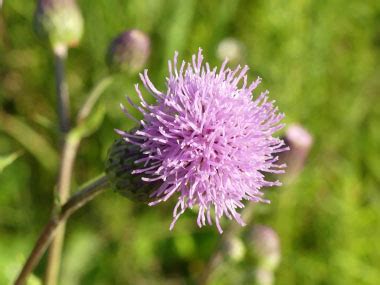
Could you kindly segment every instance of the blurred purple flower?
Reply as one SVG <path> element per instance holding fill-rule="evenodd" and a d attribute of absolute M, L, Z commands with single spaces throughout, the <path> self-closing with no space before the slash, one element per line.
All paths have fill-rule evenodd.
<path fill-rule="evenodd" d="M 252 101 L 252 92 L 262 80 L 259 78 L 251 84 L 247 83 L 247 65 L 243 69 L 239 66 L 233 70 L 226 67 L 226 59 L 218 72 L 217 68 L 211 69 L 208 63 L 202 64 L 203 58 L 201 48 L 198 55 L 193 55 L 191 64 L 183 61 L 178 70 L 176 52 L 173 62 L 169 61 L 169 75 L 166 91 L 162 92 L 156 89 L 148 77 L 147 70 L 140 76 L 145 88 L 156 98 L 156 103 L 152 106 L 145 101 L 136 83 L 135 88 L 140 100 L 140 106 L 134 104 L 129 97 L 128 102 L 142 113 L 145 119 L 138 121 L 123 108 L 127 116 L 142 126 L 131 133 L 117 131 L 126 141 L 139 146 L 144 157 L 134 162 L 140 166 L 131 173 L 142 175 L 145 182 L 162 181 L 161 186 L 151 194 L 153 201 L 148 205 L 154 205 L 167 200 L 176 193 L 180 194 L 174 210 L 170 230 L 184 211 L 195 206 L 199 207 L 197 222 L 199 227 L 212 223 L 212 215 L 221 234 L 220 218 L 224 215 L 230 219 L 234 218 L 240 225 L 245 225 L 237 209 L 244 207 L 243 200 L 269 203 L 263 197 L 262 187 L 280 185 L 279 181 L 271 182 L 265 180 L 264 172 L 283 173 L 283 165 L 277 165 L 278 158 L 276 154 L 287 149 L 282 140 L 271 136 L 284 125 L 279 123 L 285 115 L 279 113 L 273 102 L 268 101 L 268 90 Z"/>

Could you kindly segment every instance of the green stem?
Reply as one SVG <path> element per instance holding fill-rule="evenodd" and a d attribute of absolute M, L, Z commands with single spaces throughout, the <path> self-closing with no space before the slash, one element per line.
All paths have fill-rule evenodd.
<path fill-rule="evenodd" d="M 61 225 L 76 211 L 87 203 L 99 194 L 105 191 L 108 181 L 107 177 L 104 174 L 91 181 L 79 189 L 77 193 L 72 196 L 66 203 L 62 205 L 61 209 L 58 214 L 52 217 L 50 221 L 46 224 L 37 241 L 31 253 L 13 285 L 22 285 L 26 283 L 27 279 L 30 274 L 38 264 L 42 256 L 50 243 L 56 234 L 59 227 Z"/>
<path fill-rule="evenodd" d="M 57 186 L 57 193 L 58 203 L 54 205 L 54 211 L 67 201 L 70 191 L 70 187 L 75 158 L 80 142 L 78 141 L 73 142 L 67 138 L 70 130 L 70 106 L 68 90 L 65 78 L 65 70 L 64 66 L 67 55 L 67 47 L 63 45 L 54 46 L 55 72 L 56 83 L 57 105 L 60 127 L 63 143 L 61 150 L 59 174 Z M 45 284 L 50 285 L 56 285 L 58 277 L 61 260 L 62 249 L 64 240 L 65 224 L 62 223 L 59 228 L 50 248 L 45 277 Z"/>
<path fill-rule="evenodd" d="M 70 192 L 70 185 L 72 178 L 74 164 L 78 149 L 82 138 L 70 136 L 69 111 L 69 99 L 65 81 L 64 80 L 64 60 L 66 56 L 66 50 L 58 48 L 54 48 L 56 61 L 56 74 L 58 103 L 58 112 L 60 119 L 61 130 L 63 137 L 63 144 L 61 152 L 61 161 L 57 191 L 60 205 L 66 202 Z M 61 260 L 62 250 L 64 242 L 65 224 L 64 223 L 58 228 L 56 236 L 53 241 L 50 249 L 45 277 L 45 284 L 50 285 L 56 285 L 58 278 Z M 77 122 L 80 124 L 86 119 L 103 92 L 109 86 L 112 81 L 112 77 L 104 77 L 93 89 L 78 114 Z"/>
<path fill-rule="evenodd" d="M 59 45 L 54 48 L 55 73 L 56 87 L 57 101 L 57 105 L 59 120 L 60 128 L 62 133 L 64 134 L 68 132 L 70 128 L 70 106 L 69 95 L 67 85 L 65 79 L 65 62 L 67 55 L 67 47 Z"/>
<path fill-rule="evenodd" d="M 223 234 L 220 240 L 218 246 L 205 266 L 202 272 L 198 281 L 198 285 L 204 285 L 208 284 L 209 279 L 215 270 L 223 261 L 223 250 L 228 243 L 230 239 L 234 236 L 241 230 L 241 226 L 235 222 L 229 226 L 227 230 Z M 242 214 L 243 219 L 248 225 L 252 219 L 254 205 L 252 203 L 247 205 Z"/>
<path fill-rule="evenodd" d="M 70 187 L 72 175 L 75 159 L 79 146 L 80 140 L 70 140 L 66 134 L 65 139 L 62 151 L 61 160 L 60 171 L 58 181 L 57 195 L 59 200 L 57 205 L 54 206 L 59 208 L 62 204 L 66 202 L 69 196 L 70 192 Z M 64 240 L 65 228 L 65 223 L 62 223 L 58 228 L 56 236 L 53 241 L 50 248 L 49 253 L 48 261 L 45 278 L 45 283 L 48 285 L 55 285 L 57 282 Z"/>

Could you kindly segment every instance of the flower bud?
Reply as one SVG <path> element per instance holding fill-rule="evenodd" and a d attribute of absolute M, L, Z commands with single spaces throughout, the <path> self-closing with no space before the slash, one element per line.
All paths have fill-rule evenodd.
<path fill-rule="evenodd" d="M 242 62 L 244 58 L 245 51 L 245 47 L 244 46 L 241 42 L 234 38 L 226 38 L 220 42 L 217 48 L 217 55 L 220 60 L 225 60 L 227 57 L 231 63 L 234 64 L 238 64 Z"/>
<path fill-rule="evenodd" d="M 108 49 L 107 58 L 107 63 L 112 70 L 119 71 L 134 73 L 139 71 L 143 68 L 147 61 L 150 54 L 150 39 L 146 34 L 139 30 L 135 29 L 124 32 L 121 34 L 112 41 Z"/>
<path fill-rule="evenodd" d="M 271 271 L 264 269 L 266 268 L 260 268 L 260 267 L 255 270 L 255 280 L 257 285 L 270 285 L 274 284 L 274 273 Z"/>
<path fill-rule="evenodd" d="M 83 18 L 75 0 L 39 0 L 35 14 L 35 20 L 37 32 L 47 34 L 53 48 L 63 46 L 67 47 L 76 46 L 79 42 L 83 33 Z"/>
<path fill-rule="evenodd" d="M 250 248 L 254 257 L 257 261 L 259 267 L 269 271 L 274 271 L 279 264 L 281 257 L 280 243 L 279 238 L 277 234 L 274 230 L 269 227 L 261 225 L 256 225 L 249 231 L 247 237 Z"/>
<path fill-rule="evenodd" d="M 150 199 L 150 195 L 156 188 L 154 183 L 147 183 L 141 180 L 141 175 L 135 175 L 131 173 L 136 167 L 135 161 L 142 157 L 139 147 L 127 142 L 123 139 L 117 139 L 113 144 L 109 150 L 105 168 L 110 183 L 116 192 L 134 201 L 143 202 L 148 202 Z"/>
<path fill-rule="evenodd" d="M 240 261 L 244 258 L 246 251 L 246 249 L 243 242 L 242 242 L 240 238 L 236 237 L 230 237 L 223 245 L 223 251 L 226 257 L 230 259 L 235 262 L 239 262 Z"/>
<path fill-rule="evenodd" d="M 285 182 L 289 183 L 299 176 L 302 170 L 306 161 L 311 148 L 313 143 L 313 138 L 311 134 L 305 129 L 300 125 L 294 124 L 289 126 L 286 132 L 284 139 L 285 143 L 290 147 L 290 151 L 281 154 L 281 160 L 287 164 L 287 169 L 286 176 L 284 180 Z"/>

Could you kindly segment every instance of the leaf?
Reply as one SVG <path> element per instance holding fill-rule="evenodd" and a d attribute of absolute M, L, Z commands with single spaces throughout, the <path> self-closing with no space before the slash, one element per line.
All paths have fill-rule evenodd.
<path fill-rule="evenodd" d="M 0 115 L 0 122 L 1 120 L 0 129 L 2 130 L 17 141 L 36 158 L 47 171 L 51 172 L 56 170 L 58 165 L 58 155 L 54 148 L 50 145 L 46 139 L 34 130 L 26 123 L 14 116 L 1 112 Z"/>
<path fill-rule="evenodd" d="M 0 284 L 14 284 L 16 277 L 19 273 L 25 261 L 25 255 L 19 251 L 23 251 L 26 247 L 25 245 L 29 243 L 30 240 L 27 239 L 23 240 L 18 240 L 6 234 L 1 236 L 3 241 L 0 244 Z M 34 274 L 30 274 L 25 284 L 28 285 L 42 285 L 42 280 L 35 275 Z"/>
<path fill-rule="evenodd" d="M 68 240 L 66 247 L 62 264 L 62 277 L 61 284 L 82 284 L 81 281 L 94 265 L 93 260 L 97 258 L 101 251 L 102 246 L 102 242 L 100 238 L 96 235 L 91 232 L 84 230 L 72 234 Z"/>
<path fill-rule="evenodd" d="M 76 127 L 71 130 L 69 134 L 69 140 L 77 141 L 89 136 L 95 132 L 100 126 L 103 121 L 105 114 L 105 109 L 104 105 L 99 105 L 87 118 L 87 119 L 82 122 Z"/>
<path fill-rule="evenodd" d="M 14 162 L 22 153 L 21 151 L 17 151 L 17 152 L 12 153 L 8 155 L 0 156 L 0 173 L 8 166 Z"/>
<path fill-rule="evenodd" d="M 100 98 L 104 93 L 105 90 L 109 87 L 113 80 L 113 78 L 111 77 L 106 77 L 101 80 L 98 83 L 92 90 L 87 98 L 86 102 L 84 104 L 80 110 L 78 114 L 77 121 L 79 123 L 86 119 L 90 114 L 95 105 Z"/>

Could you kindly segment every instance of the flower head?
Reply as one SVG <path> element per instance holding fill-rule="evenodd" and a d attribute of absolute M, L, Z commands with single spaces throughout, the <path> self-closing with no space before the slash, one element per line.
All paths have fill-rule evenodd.
<path fill-rule="evenodd" d="M 236 220 L 239 224 L 245 225 L 237 210 L 244 207 L 243 201 L 269 202 L 263 198 L 262 187 L 280 185 L 279 181 L 274 182 L 266 181 L 264 176 L 265 172 L 281 173 L 284 165 L 276 165 L 278 158 L 276 154 L 286 149 L 282 140 L 271 135 L 284 126 L 280 122 L 284 115 L 279 113 L 273 102 L 268 101 L 268 90 L 252 101 L 252 93 L 260 82 L 260 78 L 249 85 L 247 77 L 248 66 L 228 69 L 226 59 L 220 69 L 211 69 L 208 63 L 203 64 L 202 49 L 197 55 L 193 55 L 191 63 L 182 62 L 178 68 L 178 53 L 175 54 L 173 62 L 169 61 L 169 75 L 164 92 L 157 90 L 149 79 L 146 70 L 140 76 L 144 86 L 154 96 L 156 103 L 152 105 L 146 102 L 138 86 L 134 85 L 141 104 L 137 105 L 128 98 L 128 102 L 142 113 L 144 120 L 138 121 L 124 109 L 126 115 L 140 124 L 140 128 L 130 133 L 117 131 L 127 141 L 140 147 L 143 157 L 135 161 L 138 166 L 131 174 L 141 175 L 144 182 L 162 181 L 161 185 L 151 195 L 153 200 L 148 205 L 154 205 L 167 200 L 172 196 L 177 197 L 178 201 L 174 209 L 171 230 L 180 216 L 189 208 L 198 207 L 197 224 L 201 227 L 214 221 L 221 233 L 220 219 L 224 216 Z"/>

